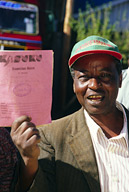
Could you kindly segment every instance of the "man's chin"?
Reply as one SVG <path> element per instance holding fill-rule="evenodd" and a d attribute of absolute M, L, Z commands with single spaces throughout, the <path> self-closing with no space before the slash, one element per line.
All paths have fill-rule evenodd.
<path fill-rule="evenodd" d="M 85 106 L 85 110 L 90 114 L 88 115 L 97 115 L 104 114 L 104 109 L 103 109 L 99 107 L 88 107 L 90 108 L 86 107 Z"/>

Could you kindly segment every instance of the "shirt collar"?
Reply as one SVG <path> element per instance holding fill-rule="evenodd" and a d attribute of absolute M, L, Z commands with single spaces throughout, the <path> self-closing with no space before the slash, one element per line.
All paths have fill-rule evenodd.
<path fill-rule="evenodd" d="M 101 128 L 89 115 L 85 109 L 84 110 L 84 111 L 86 122 L 88 126 L 89 130 L 91 134 L 91 136 L 92 136 L 96 139 L 97 139 L 97 135 L 98 131 L 100 131 L 104 134 Z M 127 123 L 127 119 L 125 111 L 123 106 L 118 102 L 116 102 L 116 106 L 121 112 L 122 110 L 124 120 L 123 125 L 123 127 L 119 135 L 116 137 L 114 138 L 118 138 L 118 139 L 122 137 L 124 137 L 126 141 L 128 147 L 128 136 Z"/>
<path fill-rule="evenodd" d="M 127 69 L 127 73 L 129 76 L 129 66 Z"/>
<path fill-rule="evenodd" d="M 99 125 L 93 120 L 85 109 L 84 110 L 84 111 L 86 122 L 88 126 L 91 136 L 91 137 L 95 137 L 93 138 L 97 140 L 95 141 L 99 140 L 97 138 L 97 134 L 100 129 L 101 129 Z"/>
<path fill-rule="evenodd" d="M 123 136 L 125 139 L 128 146 L 128 127 L 127 129 L 128 125 L 127 122 L 127 118 L 125 110 L 123 106 L 117 101 L 116 103 L 116 107 L 121 111 L 122 111 L 123 115 L 123 127 L 120 133 L 121 134 L 116 137 Z"/>

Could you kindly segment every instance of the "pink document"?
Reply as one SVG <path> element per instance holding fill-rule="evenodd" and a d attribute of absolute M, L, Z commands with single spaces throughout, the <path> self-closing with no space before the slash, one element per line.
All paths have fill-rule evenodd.
<path fill-rule="evenodd" d="M 34 50 L 32 51 L 0 51 L 0 126 L 5 126 L 9 127 L 16 118 L 22 115 L 27 115 L 32 117 L 32 122 L 36 124 L 37 126 L 51 122 L 51 115 L 52 93 L 52 89 L 53 67 L 53 50 Z"/>

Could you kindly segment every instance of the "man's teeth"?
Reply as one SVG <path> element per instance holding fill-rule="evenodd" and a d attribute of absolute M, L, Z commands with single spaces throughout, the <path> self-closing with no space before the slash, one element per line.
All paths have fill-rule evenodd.
<path fill-rule="evenodd" d="M 97 96 L 93 95 L 88 97 L 90 98 L 88 99 L 94 99 L 92 100 L 97 99 L 102 99 L 102 96 L 100 95 L 95 95 Z"/>

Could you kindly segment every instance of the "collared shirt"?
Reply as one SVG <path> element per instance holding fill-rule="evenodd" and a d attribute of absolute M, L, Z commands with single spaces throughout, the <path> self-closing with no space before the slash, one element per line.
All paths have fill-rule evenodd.
<path fill-rule="evenodd" d="M 129 158 L 128 141 L 127 124 L 127 120 L 126 115 L 124 109 L 121 105 L 117 103 L 117 107 L 123 112 L 124 122 L 123 127 L 121 133 L 117 136 L 108 139 L 103 132 L 100 126 L 97 124 L 95 122 L 88 114 L 84 109 L 84 111 L 87 125 L 88 125 L 92 140 L 97 162 L 99 173 L 101 192 L 129 192 Z"/>

